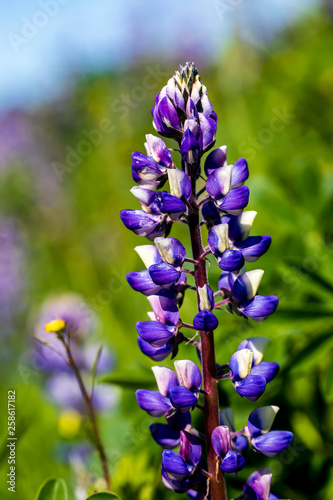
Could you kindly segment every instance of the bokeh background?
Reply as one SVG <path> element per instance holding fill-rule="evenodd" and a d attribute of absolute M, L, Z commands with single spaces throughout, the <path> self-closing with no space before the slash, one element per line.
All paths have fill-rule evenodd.
<path fill-rule="evenodd" d="M 0 149 L 0 215 L 1 445 L 1 499 L 13 498 L 7 487 L 7 390 L 17 390 L 17 499 L 33 500 L 41 483 L 49 477 L 64 478 L 71 499 L 82 498 L 100 472 L 97 457 L 91 453 L 83 463 L 70 459 L 70 452 L 86 442 L 84 420 L 71 431 L 62 422 L 63 413 L 46 389 L 45 366 L 35 355 L 34 335 L 41 307 L 49 297 L 70 292 L 80 295 L 97 321 L 91 341 L 105 344 L 114 357 L 109 379 L 117 402 L 99 417 L 113 477 L 113 489 L 124 499 L 167 500 L 175 497 L 160 484 L 160 448 L 151 440 L 147 425 L 153 420 L 136 407 L 134 389 L 154 386 L 150 361 L 137 350 L 135 322 L 143 319 L 148 308 L 146 299 L 128 288 L 125 273 L 142 268 L 133 247 L 144 242 L 120 225 L 119 210 L 138 207 L 129 190 L 133 184 L 130 172 L 132 150 L 143 151 L 144 134 L 153 132 L 150 111 L 155 95 L 182 62 L 195 61 L 219 118 L 216 146 L 227 144 L 229 163 L 244 155 L 249 160 L 251 195 L 249 209 L 259 211 L 254 228 L 256 234 L 271 234 L 274 244 L 259 264 L 265 271 L 260 293 L 280 296 L 280 307 L 274 316 L 261 324 L 222 314 L 216 337 L 218 361 L 225 364 L 242 339 L 256 334 L 271 337 L 264 359 L 280 362 L 281 373 L 257 403 L 241 400 L 226 382 L 220 404 L 234 406 L 237 426 L 243 426 L 251 409 L 272 403 L 281 407 L 275 427 L 294 431 L 294 442 L 288 451 L 273 459 L 246 452 L 252 470 L 268 465 L 274 473 L 272 491 L 286 500 L 333 499 L 332 439 L 333 367 L 333 247 L 332 243 L 333 181 L 332 157 L 333 115 L 333 7 L 331 1 L 245 0 L 143 2 L 56 0 L 43 2 L 19 0 L 3 7 L 1 16 Z M 236 497 L 249 472 L 249 467 L 235 478 L 229 478 L 230 498 Z M 187 296 L 182 311 L 183 320 L 192 320 L 194 300 Z M 190 346 L 181 347 L 181 354 L 196 360 Z M 215 264 L 210 273 L 213 285 L 219 279 Z"/>

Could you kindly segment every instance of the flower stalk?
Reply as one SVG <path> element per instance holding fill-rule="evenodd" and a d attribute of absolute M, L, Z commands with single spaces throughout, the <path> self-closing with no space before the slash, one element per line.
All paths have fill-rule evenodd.
<path fill-rule="evenodd" d="M 201 347 L 201 356 L 203 380 L 203 388 L 205 392 L 203 413 L 204 417 L 205 432 L 207 441 L 207 451 L 208 471 L 210 475 L 210 488 L 211 500 L 227 500 L 227 495 L 224 475 L 220 468 L 216 469 L 216 463 L 217 457 L 211 442 L 211 435 L 213 431 L 219 424 L 219 412 L 218 389 L 216 378 L 216 365 L 214 339 L 214 335 L 212 331 L 208 332 L 200 331 Z M 191 211 L 188 217 L 191 243 L 193 259 L 197 261 L 194 278 L 196 287 L 202 287 L 208 284 L 206 262 L 199 257 L 204 253 L 201 235 L 199 213 L 199 209 L 196 202 L 196 185 L 195 176 L 192 176 L 191 182 L 192 188 L 192 194 L 190 200 Z M 198 306 L 200 299 L 197 291 Z"/>
<path fill-rule="evenodd" d="M 91 396 L 89 395 L 81 376 L 80 372 L 72 355 L 70 347 L 68 343 L 62 338 L 61 339 L 66 351 L 68 359 L 67 360 L 68 364 L 72 369 L 79 386 L 87 411 L 88 416 L 90 421 L 93 433 L 94 439 L 94 443 L 98 452 L 101 464 L 103 475 L 106 485 L 108 491 L 111 491 L 111 482 L 106 453 L 103 445 L 94 409 L 92 403 Z"/>

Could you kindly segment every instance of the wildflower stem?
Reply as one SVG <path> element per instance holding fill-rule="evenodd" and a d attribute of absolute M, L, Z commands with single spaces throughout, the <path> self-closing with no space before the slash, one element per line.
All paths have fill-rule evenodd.
<path fill-rule="evenodd" d="M 107 463 L 107 459 L 104 447 L 102 443 L 100 432 L 98 426 L 96 416 L 92 404 L 91 398 L 88 393 L 85 386 L 83 381 L 79 370 L 72 355 L 69 345 L 63 340 L 62 341 L 66 349 L 68 358 L 67 361 L 69 365 L 72 369 L 76 378 L 84 401 L 86 406 L 88 415 L 91 423 L 95 439 L 95 445 L 99 454 L 103 472 L 103 474 L 107 487 L 110 492 L 111 489 L 111 484 L 109 471 Z"/>
<path fill-rule="evenodd" d="M 213 331 L 209 332 L 200 332 L 202 350 L 201 351 L 203 380 L 203 388 L 206 393 L 204 396 L 204 406 L 203 410 L 205 426 L 205 432 L 207 439 L 207 448 L 208 470 L 210 477 L 210 500 L 227 500 L 226 486 L 224 476 L 220 468 L 216 475 L 216 463 L 218 458 L 211 444 L 211 435 L 213 431 L 219 424 L 218 388 L 216 379 L 216 364 Z M 200 257 L 204 252 L 200 230 L 199 207 L 196 201 L 196 184 L 195 173 L 191 172 L 191 168 L 187 166 L 187 172 L 190 176 L 192 184 L 192 194 L 189 201 L 190 207 L 188 219 L 193 259 L 199 261 L 195 268 L 194 275 L 196 287 L 202 287 L 208 283 L 206 264 Z M 198 305 L 200 299 L 197 292 Z"/>

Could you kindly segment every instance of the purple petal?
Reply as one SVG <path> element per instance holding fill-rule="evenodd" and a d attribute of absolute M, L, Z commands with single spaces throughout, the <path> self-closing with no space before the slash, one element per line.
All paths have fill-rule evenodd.
<path fill-rule="evenodd" d="M 161 446 L 166 449 L 171 449 L 177 447 L 180 443 L 180 432 L 169 427 L 167 424 L 154 423 L 149 425 L 150 432 L 154 440 Z"/>
<path fill-rule="evenodd" d="M 160 194 L 152 190 L 137 186 L 134 186 L 130 191 L 136 198 L 145 212 L 154 215 L 160 215 L 161 212 L 160 207 L 161 204 L 160 199 Z"/>
<path fill-rule="evenodd" d="M 166 297 L 154 295 L 147 298 L 153 310 L 156 320 L 163 324 L 175 326 L 179 321 L 179 311 L 177 305 L 170 299 Z"/>
<path fill-rule="evenodd" d="M 186 493 L 190 500 L 200 500 L 202 498 L 198 492 L 194 490 L 188 490 Z"/>
<path fill-rule="evenodd" d="M 270 430 L 273 423 L 276 415 L 280 408 L 276 406 L 266 406 L 253 410 L 249 416 L 248 421 L 248 430 L 250 434 L 251 438 L 259 436 L 263 433 L 267 433 Z"/>
<path fill-rule="evenodd" d="M 197 162 L 200 155 L 201 150 L 199 141 L 195 137 L 191 130 L 187 129 L 184 133 L 180 146 L 180 150 L 183 161 L 192 164 Z"/>
<path fill-rule="evenodd" d="M 229 191 L 222 199 L 219 203 L 219 207 L 220 209 L 229 213 L 235 215 L 239 214 L 247 205 L 249 200 L 249 188 L 246 186 L 241 186 L 243 187 L 234 188 Z"/>
<path fill-rule="evenodd" d="M 150 416 L 156 417 L 160 417 L 164 415 L 173 409 L 172 405 L 169 399 L 161 394 L 157 391 L 138 389 L 136 393 L 137 402 L 141 409 L 145 410 Z"/>
<path fill-rule="evenodd" d="M 271 362 L 262 362 L 257 365 L 252 367 L 251 373 L 254 375 L 259 375 L 263 376 L 266 380 L 266 383 L 268 383 L 274 379 L 277 374 L 279 370 L 279 366 L 277 363 Z"/>
<path fill-rule="evenodd" d="M 191 407 L 196 405 L 198 400 L 197 396 L 190 390 L 183 386 L 178 386 L 180 387 L 175 387 L 171 389 L 170 394 L 170 399 L 174 407 L 179 409 L 185 412 L 189 410 Z"/>
<path fill-rule="evenodd" d="M 181 272 L 171 265 L 166 262 L 161 263 L 153 265 L 149 267 L 149 273 L 154 283 L 161 286 L 175 283 L 181 276 Z"/>
<path fill-rule="evenodd" d="M 182 213 L 186 212 L 186 206 L 184 202 L 179 198 L 175 196 L 174 196 L 166 191 L 161 192 L 161 208 L 160 208 L 162 213 L 177 214 L 181 215 Z"/>
<path fill-rule="evenodd" d="M 145 295 L 154 295 L 160 291 L 161 287 L 153 282 L 148 271 L 144 269 L 143 271 L 131 272 L 126 275 L 126 278 L 129 284 L 135 291 L 139 291 Z"/>
<path fill-rule="evenodd" d="M 239 471 L 243 469 L 245 465 L 245 460 L 242 455 L 234 451 L 228 451 L 228 452 L 222 460 L 221 465 L 221 470 L 224 472 L 230 473 L 234 473 Z"/>
<path fill-rule="evenodd" d="M 177 453 L 173 451 L 169 450 L 164 450 L 162 454 L 162 466 L 166 473 L 169 479 L 178 481 L 190 475 L 188 468 L 183 458 Z"/>
<path fill-rule="evenodd" d="M 180 430 L 185 429 L 185 427 L 191 423 L 191 416 L 190 412 L 188 412 L 184 413 L 178 410 L 177 411 L 170 415 L 166 417 L 167 419 L 168 424 L 172 429 L 180 431 Z"/>
<path fill-rule="evenodd" d="M 257 212 L 253 211 L 245 211 L 238 215 L 231 215 L 227 214 L 222 217 L 222 222 L 227 223 L 229 227 L 228 232 L 229 237 L 232 242 L 240 242 L 248 238 L 252 225 L 257 214 Z"/>
<path fill-rule="evenodd" d="M 232 293 L 235 300 L 239 302 L 244 302 L 252 299 L 257 292 L 259 286 L 264 272 L 263 270 L 252 270 L 241 275 L 235 280 Z"/>
<path fill-rule="evenodd" d="M 271 242 L 271 236 L 252 236 L 241 242 L 236 243 L 236 247 L 241 251 L 244 257 L 246 262 L 254 262 L 268 250 L 270 246 Z"/>
<path fill-rule="evenodd" d="M 182 265 L 185 259 L 186 255 L 186 250 L 180 241 L 174 238 L 165 238 L 161 237 L 155 239 L 155 243 L 157 247 L 160 254 L 164 261 L 173 266 L 177 267 Z"/>
<path fill-rule="evenodd" d="M 158 107 L 158 111 L 161 118 L 165 125 L 169 128 L 176 130 L 181 130 L 181 125 L 179 117 L 177 111 L 173 105 L 170 99 L 166 96 L 159 101 Z"/>
<path fill-rule="evenodd" d="M 161 366 L 154 366 L 152 368 L 157 384 L 159 392 L 164 396 L 169 397 L 170 390 L 175 387 L 179 386 L 178 380 L 176 374 L 169 368 Z"/>
<path fill-rule="evenodd" d="M 187 101 L 186 109 L 187 119 L 191 120 L 192 119 L 197 120 L 198 118 L 198 114 L 197 109 L 194 102 L 190 96 Z"/>
<path fill-rule="evenodd" d="M 219 260 L 219 266 L 221 270 L 226 271 L 237 271 L 241 269 L 243 267 L 244 263 L 244 258 L 242 252 L 238 251 L 239 250 L 226 249 L 222 256 Z"/>
<path fill-rule="evenodd" d="M 183 386 L 192 391 L 197 391 L 200 389 L 202 377 L 201 372 L 199 368 L 193 361 L 187 360 L 180 360 L 174 362 L 175 367 L 179 382 L 181 386 Z"/>
<path fill-rule="evenodd" d="M 274 313 L 277 308 L 279 300 L 277 296 L 264 296 L 256 295 L 253 299 L 241 304 L 240 310 L 244 315 L 253 319 L 257 321 L 261 321 L 265 319 L 270 315 Z"/>
<path fill-rule="evenodd" d="M 127 228 L 131 230 L 136 234 L 140 236 L 146 236 L 152 232 L 159 225 L 160 221 L 160 216 L 152 215 L 147 214 L 144 210 L 122 210 L 120 213 L 120 217 L 123 223 Z"/>
<path fill-rule="evenodd" d="M 218 288 L 222 291 L 224 295 L 229 296 L 232 294 L 233 287 L 236 277 L 233 273 L 229 272 L 222 272 L 220 276 L 218 284 Z"/>
<path fill-rule="evenodd" d="M 205 162 L 204 169 L 206 176 L 209 176 L 215 170 L 221 167 L 223 167 L 227 165 L 227 149 L 226 145 L 216 149 L 211 152 L 207 157 Z"/>
<path fill-rule="evenodd" d="M 197 467 L 201 459 L 202 453 L 202 448 L 200 443 L 193 435 L 186 431 L 181 430 L 180 433 L 181 438 L 180 439 L 180 454 L 186 463 L 193 467 Z"/>
<path fill-rule="evenodd" d="M 262 469 L 251 474 L 243 488 L 245 500 L 270 500 L 270 491 L 271 481 L 272 475 L 270 470 L 266 469 Z"/>
<path fill-rule="evenodd" d="M 248 441 L 246 437 L 242 435 L 241 435 L 233 437 L 232 440 L 232 445 L 234 450 L 240 452 L 246 451 L 248 447 Z"/>
<path fill-rule="evenodd" d="M 168 326 L 164 325 L 157 321 L 141 321 L 136 324 L 136 328 L 139 335 L 144 341 L 150 343 L 154 347 L 159 347 L 163 346 L 175 335 L 177 331 L 176 327 L 172 326 Z"/>
<path fill-rule="evenodd" d="M 211 118 L 202 113 L 199 113 L 200 129 L 201 127 L 203 143 L 202 146 L 204 152 L 208 151 L 212 147 L 214 146 L 216 138 L 217 124 L 214 119 Z"/>
<path fill-rule="evenodd" d="M 166 174 L 167 168 L 155 162 L 151 157 L 136 151 L 134 151 L 132 155 L 132 175 L 138 177 L 143 180 L 150 181 L 155 181 L 159 179 Z M 137 178 L 133 179 L 137 181 Z"/>
<path fill-rule="evenodd" d="M 247 162 L 245 158 L 241 158 L 234 163 L 233 168 L 231 184 L 233 188 L 237 187 L 241 185 L 248 179 L 249 175 L 249 171 Z"/>
<path fill-rule="evenodd" d="M 272 457 L 276 455 L 285 449 L 290 445 L 293 438 L 293 434 L 288 431 L 271 431 L 266 434 L 257 437 L 252 439 L 251 441 L 255 449 L 267 456 Z"/>
<path fill-rule="evenodd" d="M 231 164 L 213 171 L 213 173 L 209 175 L 207 179 L 206 186 L 206 190 L 209 195 L 215 200 L 219 200 L 224 197 L 229 193 L 230 187 L 232 168 Z M 220 201 L 223 203 L 223 200 Z"/>
<path fill-rule="evenodd" d="M 163 360 L 169 356 L 172 352 L 174 348 L 174 343 L 170 342 L 161 347 L 157 348 L 156 348 L 152 346 L 147 342 L 143 341 L 140 337 L 138 337 L 137 341 L 140 349 L 142 353 L 149 357 L 153 360 L 158 362 Z"/>
<path fill-rule="evenodd" d="M 148 155 L 152 157 L 157 163 L 166 167 L 170 167 L 172 163 L 172 155 L 162 139 L 152 135 L 153 134 L 146 134 L 146 141 L 145 145 Z"/>
<path fill-rule="evenodd" d="M 211 439 L 212 445 L 216 454 L 220 457 L 222 457 L 227 454 L 229 450 L 232 450 L 230 432 L 228 425 L 223 425 L 215 428 L 211 435 Z"/>
<path fill-rule="evenodd" d="M 217 207 L 216 206 L 213 201 L 208 201 L 202 205 L 202 215 L 205 222 L 209 230 L 212 226 L 222 223 L 221 222 L 221 214 Z"/>
<path fill-rule="evenodd" d="M 208 332 L 216 329 L 217 328 L 219 323 L 218 320 L 214 314 L 204 309 L 204 310 L 200 311 L 195 317 L 193 321 L 193 326 L 197 329 L 195 330 Z"/>
<path fill-rule="evenodd" d="M 266 380 L 264 377 L 257 375 L 253 375 L 251 374 L 246 377 L 240 381 L 234 383 L 237 393 L 243 397 L 245 397 L 251 401 L 255 401 L 259 399 L 260 396 L 264 393 L 266 386 Z"/>

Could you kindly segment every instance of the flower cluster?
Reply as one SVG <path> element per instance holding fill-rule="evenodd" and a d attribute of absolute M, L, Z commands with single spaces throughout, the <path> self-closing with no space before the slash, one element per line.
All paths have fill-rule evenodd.
<path fill-rule="evenodd" d="M 141 206 L 141 210 L 122 210 L 120 216 L 125 226 L 139 236 L 144 236 L 154 243 L 134 248 L 147 269 L 128 273 L 127 279 L 130 286 L 147 297 L 151 310 L 148 314 L 149 320 L 136 323 L 139 349 L 156 363 L 177 355 L 179 346 L 183 341 L 196 347 L 201 367 L 189 360 L 175 361 L 176 373 L 168 367 L 156 366 L 152 367 L 159 391 L 138 390 L 136 395 L 139 406 L 153 417 L 166 417 L 166 423 L 153 423 L 150 427 L 152 437 L 164 450 L 162 456 L 162 482 L 176 492 L 186 492 L 191 499 L 207 498 L 221 500 L 226 498 L 221 476 L 225 473 L 236 473 L 245 467 L 245 460 L 242 454 L 249 446 L 267 456 L 272 456 L 289 446 L 292 436 L 291 432 L 270 430 L 278 408 L 273 406 L 256 409 L 250 414 L 247 425 L 240 431 L 235 431 L 232 409 L 222 409 L 219 420 L 216 381 L 229 379 L 240 396 L 255 402 L 278 373 L 279 364 L 262 360 L 269 338 L 253 337 L 242 342 L 227 364 L 218 366 L 214 353 L 214 332 L 219 330 L 218 310 L 224 307 L 227 312 L 260 322 L 276 311 L 278 297 L 258 295 L 258 290 L 263 274 L 262 270 L 246 270 L 243 265 L 254 262 L 268 250 L 271 243 L 270 236 L 249 236 L 257 212 L 245 210 L 249 200 L 249 189 L 244 184 L 249 176 L 248 165 L 244 157 L 228 165 L 225 145 L 214 150 L 206 157 L 202 173 L 201 157 L 214 146 L 217 127 L 217 116 L 208 98 L 206 87 L 202 83 L 194 64 L 186 63 L 157 95 L 152 111 L 154 127 L 161 136 L 176 141 L 178 149 L 170 149 L 163 140 L 150 134 L 146 136 L 146 154 L 135 151 L 132 158 L 132 176 L 137 185 L 130 190 Z M 250 476 L 243 489 L 244 499 L 268 500 L 276 497 L 270 495 L 271 473 L 259 470 Z M 198 306 L 191 323 L 186 323 L 179 317 L 186 290 L 196 290 Z M 188 226 L 192 251 L 190 256 L 181 241 L 170 236 L 172 225 L 179 222 Z M 222 272 L 215 292 L 208 283 L 206 261 L 209 255 L 213 256 Z M 205 414 L 205 434 L 201 435 L 191 424 L 191 412 L 197 407 Z M 208 230 L 207 245 L 203 245 L 200 228 L 204 223 Z M 207 467 L 199 437 L 207 443 Z M 204 186 L 198 191 L 195 184 L 206 177 Z M 185 336 L 184 329 L 195 330 L 196 336 Z M 179 169 L 172 154 L 179 152 Z M 169 191 L 163 189 L 168 181 Z M 179 452 L 172 450 L 180 446 Z"/>

